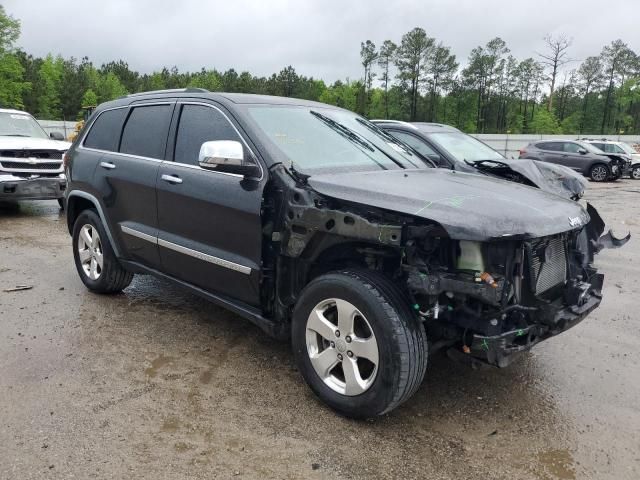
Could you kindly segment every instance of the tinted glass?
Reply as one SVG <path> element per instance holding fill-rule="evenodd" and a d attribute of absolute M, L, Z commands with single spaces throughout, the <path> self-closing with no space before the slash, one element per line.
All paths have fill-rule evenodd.
<path fill-rule="evenodd" d="M 408 145 L 422 155 L 426 157 L 430 155 L 434 156 L 438 156 L 437 152 L 436 152 L 424 141 L 411 134 L 405 132 L 395 131 L 389 131 L 390 134 Z"/>
<path fill-rule="evenodd" d="M 119 139 L 123 122 L 127 112 L 126 108 L 106 111 L 101 114 L 93 124 L 84 142 L 85 147 L 117 152 Z"/>
<path fill-rule="evenodd" d="M 571 153 L 578 153 L 578 151 L 583 148 L 578 144 L 570 142 L 564 142 L 563 144 L 563 148 L 564 152 Z"/>
<path fill-rule="evenodd" d="M 605 151 L 605 145 L 602 143 L 591 143 L 593 146 L 604 151 Z"/>
<path fill-rule="evenodd" d="M 562 143 L 558 142 L 544 142 L 536 144 L 536 147 L 542 150 L 555 151 L 561 151 L 562 149 Z"/>
<path fill-rule="evenodd" d="M 195 105 L 185 105 L 182 110 L 176 139 L 174 161 L 194 165 L 198 165 L 198 159 L 200 148 L 205 141 L 228 140 L 242 141 L 233 127 L 221 112 L 211 107 Z"/>
<path fill-rule="evenodd" d="M 173 105 L 155 105 L 153 106 L 143 106 L 133 108 L 124 129 L 120 146 L 120 152 L 135 155 L 159 159 L 163 159 L 165 149 L 168 129 L 171 117 Z"/>

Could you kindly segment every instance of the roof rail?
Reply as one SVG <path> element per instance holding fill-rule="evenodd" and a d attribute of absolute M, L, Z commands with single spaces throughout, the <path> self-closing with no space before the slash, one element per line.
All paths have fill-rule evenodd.
<path fill-rule="evenodd" d="M 126 95 L 126 96 L 122 98 L 126 98 L 140 96 L 152 94 L 162 94 L 185 93 L 209 93 L 209 90 L 203 88 L 193 87 L 186 87 L 188 88 L 169 89 L 141 92 Z"/>
<path fill-rule="evenodd" d="M 369 120 L 373 123 L 388 123 L 399 124 L 418 130 L 418 128 L 414 125 L 408 122 L 404 121 L 395 120 L 379 119 L 371 119 L 373 120 Z"/>

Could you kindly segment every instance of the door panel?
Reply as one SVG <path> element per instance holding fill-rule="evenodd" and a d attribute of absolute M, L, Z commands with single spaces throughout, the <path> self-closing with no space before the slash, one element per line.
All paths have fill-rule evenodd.
<path fill-rule="evenodd" d="M 156 181 L 160 165 L 163 160 L 169 126 L 175 102 L 164 102 L 160 104 L 135 105 L 128 109 L 119 142 L 114 142 L 114 150 L 117 146 L 118 152 L 106 152 L 96 169 L 96 178 L 113 232 L 124 248 L 122 254 L 127 258 L 153 268 L 160 267 L 160 258 L 157 244 L 155 240 L 158 228 L 157 213 Z"/>
<path fill-rule="evenodd" d="M 175 138 L 175 162 L 166 161 L 160 166 L 157 183 L 158 213 L 158 242 L 163 272 L 211 292 L 221 294 L 256 306 L 260 305 L 259 288 L 262 247 L 262 232 L 261 211 L 263 182 L 245 179 L 239 176 L 204 170 L 197 165 L 197 155 L 203 142 L 211 140 L 231 140 L 242 141 L 247 156 L 252 154 L 227 116 L 216 108 L 204 105 L 180 105 L 180 119 Z"/>

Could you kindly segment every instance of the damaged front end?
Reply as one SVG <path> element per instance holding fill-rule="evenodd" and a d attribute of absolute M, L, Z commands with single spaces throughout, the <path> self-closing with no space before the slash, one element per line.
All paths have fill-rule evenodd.
<path fill-rule="evenodd" d="M 603 236 L 604 224 L 594 208 L 588 205 L 591 221 L 580 229 L 542 238 L 518 240 L 513 238 L 486 242 L 463 241 L 425 236 L 409 240 L 406 251 L 406 261 L 403 266 L 415 309 L 424 320 L 429 337 L 436 340 L 433 348 L 447 348 L 449 356 L 475 366 L 487 364 L 505 368 L 519 353 L 530 349 L 534 345 L 577 324 L 599 305 L 602 297 L 603 276 L 592 265 L 594 255 L 603 248 L 614 248 L 624 245 L 630 238 L 617 239 L 610 232 Z"/>

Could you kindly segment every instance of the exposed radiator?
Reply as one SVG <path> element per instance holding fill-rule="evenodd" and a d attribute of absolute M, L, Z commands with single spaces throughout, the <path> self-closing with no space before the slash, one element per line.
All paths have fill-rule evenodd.
<path fill-rule="evenodd" d="M 567 277 L 567 263 L 565 241 L 561 238 L 557 237 L 538 240 L 527 245 L 530 279 L 533 292 L 535 295 L 539 295 L 560 284 L 565 282 Z"/>

